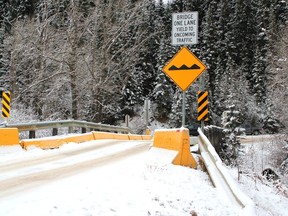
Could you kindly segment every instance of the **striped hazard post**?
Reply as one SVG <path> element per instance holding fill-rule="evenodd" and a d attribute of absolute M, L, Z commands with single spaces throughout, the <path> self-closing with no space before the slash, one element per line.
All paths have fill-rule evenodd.
<path fill-rule="evenodd" d="M 200 121 L 208 121 L 208 91 L 198 91 L 198 116 L 197 120 Z"/>
<path fill-rule="evenodd" d="M 10 92 L 8 91 L 6 91 L 2 93 L 2 116 L 3 118 L 7 118 L 10 117 Z"/>

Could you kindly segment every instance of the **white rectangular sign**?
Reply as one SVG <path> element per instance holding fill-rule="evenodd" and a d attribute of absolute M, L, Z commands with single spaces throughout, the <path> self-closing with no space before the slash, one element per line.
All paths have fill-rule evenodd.
<path fill-rule="evenodd" d="M 180 45 L 197 44 L 198 42 L 198 12 L 185 12 L 181 13 L 173 13 L 172 16 L 172 45 Z"/>

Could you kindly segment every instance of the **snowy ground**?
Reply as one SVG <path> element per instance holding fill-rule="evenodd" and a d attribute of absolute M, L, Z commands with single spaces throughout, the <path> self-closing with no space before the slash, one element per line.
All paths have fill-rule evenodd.
<path fill-rule="evenodd" d="M 288 209 L 287 211 L 288 203 L 288 198 L 279 190 L 271 183 L 263 181 L 263 179 L 252 176 L 246 175 L 242 175 L 238 182 L 240 187 L 242 191 L 246 194 L 252 199 L 256 206 L 256 215 L 261 216 L 288 216 Z M 237 180 L 237 170 L 231 170 L 231 174 L 235 177 L 235 180 Z"/>
<path fill-rule="evenodd" d="M 153 149 L 149 151 L 143 149 L 143 151 L 137 151 L 124 157 L 110 156 L 108 161 L 100 164 L 96 161 L 90 164 L 88 169 L 81 170 L 81 166 L 77 166 L 72 174 L 56 176 L 49 174 L 49 178 L 39 178 L 34 180 L 29 186 L 21 187 L 16 192 L 10 190 L 4 194 L 0 188 L 0 216 L 32 216 L 37 215 L 60 216 L 71 215 L 80 216 L 85 215 L 102 216 L 136 216 L 145 216 L 149 215 L 156 216 L 189 216 L 191 211 L 195 211 L 200 216 L 241 215 L 238 210 L 223 200 L 216 189 L 211 184 L 208 175 L 201 171 L 173 165 L 170 162 L 174 152 L 165 150 Z M 66 145 L 59 149 L 45 151 L 34 149 L 23 151 L 19 148 L 0 148 L 0 166 L 1 170 L 0 185 L 4 180 L 5 176 L 19 175 L 25 173 L 40 172 L 44 169 L 51 169 L 56 166 L 62 166 L 72 160 L 75 164 L 88 158 L 110 152 L 120 152 L 121 148 L 126 149 L 132 144 L 115 144 L 110 146 L 109 150 L 105 147 L 97 149 L 93 152 L 83 150 L 100 141 L 93 141 L 80 145 L 74 144 Z M 240 186 L 245 193 L 252 198 L 257 207 L 256 212 L 258 216 L 279 215 L 287 215 L 288 200 L 275 189 L 267 186 L 252 178 L 242 174 Z M 25 161 L 30 158 L 34 159 L 26 165 L 21 164 L 21 172 L 13 173 L 9 167 L 14 167 L 10 163 Z M 85 155 L 75 153 L 80 146 Z M 43 157 L 40 165 L 34 162 Z M 232 176 L 237 177 L 235 170 L 231 170 Z M 71 156 L 69 160 L 64 156 Z M 51 157 L 58 160 L 51 161 Z"/>
<path fill-rule="evenodd" d="M 245 170 L 254 172 L 256 174 L 260 174 L 264 169 L 269 168 L 273 169 L 276 172 L 280 165 L 282 163 L 286 156 L 283 152 L 285 144 L 283 135 L 263 135 L 261 136 L 248 136 L 241 139 L 242 144 L 244 153 L 246 153 L 242 156 L 243 160 L 241 169 L 245 171 Z M 288 187 L 288 172 L 286 175 L 282 176 L 282 180 Z"/>
<path fill-rule="evenodd" d="M 279 174 L 280 180 L 269 182 L 260 173 L 266 168 L 271 168 L 275 171 L 277 171 L 277 160 L 283 155 L 282 150 L 283 145 L 282 144 L 280 135 L 263 135 L 261 136 L 250 136 L 244 137 L 241 140 L 244 152 L 245 153 L 242 157 L 240 168 L 240 170 L 244 173 L 240 174 L 240 180 L 236 169 L 231 169 L 231 174 L 239 184 L 242 191 L 248 195 L 254 202 L 256 206 L 257 215 L 266 216 L 274 215 L 281 216 L 288 216 L 287 206 L 288 208 L 288 174 L 284 175 Z"/>

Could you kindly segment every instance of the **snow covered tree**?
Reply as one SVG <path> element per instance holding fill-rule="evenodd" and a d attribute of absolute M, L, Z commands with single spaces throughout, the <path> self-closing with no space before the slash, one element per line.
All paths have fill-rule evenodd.
<path fill-rule="evenodd" d="M 171 80 L 165 75 L 162 69 L 172 56 L 175 51 L 171 44 L 171 22 L 172 22 L 170 13 L 166 13 L 171 9 L 169 5 L 165 7 L 162 1 L 160 1 L 156 4 L 155 13 L 156 11 L 155 26 L 155 32 L 159 34 L 157 34 L 156 41 L 158 45 L 158 49 L 156 52 L 155 58 L 157 62 L 156 64 L 155 79 L 154 87 L 151 94 L 152 100 L 155 105 L 154 110 L 154 116 L 158 121 L 162 122 L 168 121 L 171 110 L 173 96 L 175 87 Z M 164 33 L 160 33 L 164 30 L 165 29 Z"/>
<path fill-rule="evenodd" d="M 278 50 L 275 54 L 275 59 L 272 63 L 270 71 L 270 76 L 268 88 L 268 96 L 271 106 L 270 113 L 266 117 L 271 116 L 268 126 L 270 127 L 270 132 L 276 132 L 281 131 L 284 135 L 281 141 L 283 144 L 283 148 L 281 149 L 282 155 L 285 158 L 279 168 L 280 172 L 286 177 L 288 172 L 288 144 L 287 140 L 288 134 L 288 118 L 287 114 L 288 110 L 288 89 L 287 84 L 288 80 L 287 76 L 288 70 L 288 58 L 287 60 L 288 52 L 288 31 L 285 27 L 282 32 L 281 30 L 276 36 L 278 42 L 275 45 L 275 50 Z"/>
<path fill-rule="evenodd" d="M 8 51 L 5 47 L 5 38 L 11 27 L 11 19 L 13 19 L 10 12 L 11 12 L 11 7 L 10 2 L 4 0 L 0 0 L 0 88 L 6 88 L 8 91 L 9 83 L 8 72 L 9 62 L 9 58 Z"/>
<path fill-rule="evenodd" d="M 152 17 L 147 18 L 148 11 L 152 16 L 152 13 L 147 10 L 147 6 L 151 1 L 133 1 L 119 0 L 115 6 L 115 2 L 107 2 L 103 7 L 95 7 L 93 15 L 90 19 L 93 24 L 89 30 L 92 34 L 88 37 L 92 38 L 90 47 L 93 47 L 93 51 L 88 45 L 89 54 L 85 60 L 92 78 L 93 85 L 93 89 L 89 103 L 87 116 L 94 116 L 92 121 L 103 121 L 112 124 L 115 120 L 122 119 L 124 114 L 134 114 L 134 108 L 145 98 L 145 94 L 149 94 L 149 87 L 145 90 L 143 85 L 151 85 L 148 80 L 154 78 L 150 75 L 153 74 L 153 63 L 151 63 L 151 56 L 147 53 L 150 46 L 153 42 L 153 36 L 149 22 Z M 149 68 L 149 73 L 144 71 Z"/>
<path fill-rule="evenodd" d="M 226 111 L 223 112 L 222 119 L 222 125 L 225 129 L 224 128 L 225 137 L 221 146 L 221 149 L 219 155 L 222 159 L 227 165 L 231 165 L 233 166 L 238 165 L 238 161 L 237 161 L 239 153 L 240 147 L 240 142 L 237 138 L 236 136 L 239 135 L 236 130 L 237 126 L 239 126 L 241 122 L 241 113 L 237 110 L 236 110 L 234 105 L 229 105 L 231 106 L 228 106 Z"/>
<path fill-rule="evenodd" d="M 215 77 L 214 75 L 215 65 L 215 61 L 217 58 L 218 53 L 216 45 L 216 43 L 218 36 L 217 30 L 218 18 L 218 14 L 216 13 L 217 9 L 217 4 L 215 1 L 211 1 L 209 5 L 206 13 L 204 18 L 203 16 L 203 21 L 200 27 L 201 27 L 202 31 L 198 33 L 200 37 L 202 45 L 201 52 L 201 57 L 205 62 L 208 69 L 209 77 L 209 88 L 210 86 L 212 93 L 214 89 L 214 81 Z"/>
<path fill-rule="evenodd" d="M 256 27 L 255 15 L 256 11 L 252 0 L 236 0 L 234 7 L 235 15 L 230 14 L 231 20 L 230 24 L 229 29 L 231 29 L 228 34 L 232 43 L 230 46 L 231 52 L 230 50 L 229 55 L 239 67 L 241 67 L 247 79 L 249 77 L 251 78 L 250 74 L 250 70 L 254 57 L 255 36 L 256 32 L 255 25 Z"/>
<path fill-rule="evenodd" d="M 227 164 L 232 165 L 238 165 L 238 158 L 240 151 L 240 143 L 236 136 L 240 134 L 238 128 L 243 121 L 248 118 L 249 104 L 254 100 L 248 96 L 248 85 L 245 76 L 242 72 L 242 68 L 239 68 L 232 58 L 228 58 L 226 72 L 218 79 L 220 79 L 218 83 L 221 88 L 217 89 L 219 99 L 216 104 L 218 105 L 219 110 L 223 110 L 221 122 L 223 128 L 224 126 L 225 137 L 221 146 L 221 151 L 219 155 Z"/>
<path fill-rule="evenodd" d="M 181 127 L 182 123 L 182 102 L 183 98 L 182 97 L 183 95 L 181 90 L 177 88 L 175 92 L 174 93 L 172 101 L 172 107 L 171 112 L 169 118 L 169 125 L 172 127 Z"/>
<path fill-rule="evenodd" d="M 284 155 L 285 153 L 286 155 L 286 159 L 284 159 L 279 168 L 279 169 L 283 176 L 284 175 L 287 179 L 288 175 L 287 172 L 288 174 L 288 144 L 287 140 L 283 142 L 285 142 L 285 144 L 282 150 Z"/>
<path fill-rule="evenodd" d="M 287 2 L 280 0 L 265 1 L 237 0 L 233 1 L 221 0 L 205 1 L 197 0 L 174 0 L 164 4 L 162 0 L 136 0 L 96 1 L 46 0 L 2 1 L 0 5 L 0 84 L 11 90 L 15 101 L 33 109 L 40 119 L 56 119 L 75 118 L 101 122 L 113 123 L 128 113 L 133 115 L 146 98 L 150 98 L 154 104 L 156 120 L 168 121 L 170 115 L 175 126 L 180 122 L 175 117 L 182 106 L 182 96 L 177 95 L 178 88 L 161 70 L 181 47 L 171 45 L 171 20 L 173 12 L 199 11 L 199 33 L 198 44 L 189 47 L 206 65 L 209 96 L 211 122 L 220 125 L 222 112 L 226 110 L 226 102 L 232 93 L 227 94 L 232 81 L 228 78 L 239 81 L 234 85 L 234 89 L 244 89 L 248 80 L 250 89 L 241 93 L 246 96 L 239 97 L 240 91 L 233 91 L 234 99 L 232 103 L 249 117 L 262 118 L 269 116 L 275 120 L 279 119 L 279 114 L 270 112 L 277 109 L 272 106 L 270 87 L 267 81 L 271 68 L 270 64 L 278 54 L 274 48 L 275 41 L 279 41 L 280 32 L 286 28 L 287 16 Z M 198 85 L 195 82 L 186 94 L 189 102 L 195 100 Z M 187 123 L 195 113 L 194 103 L 187 102 Z M 258 106 L 254 106 L 253 98 L 255 95 Z M 266 118 L 266 123 L 272 123 L 271 119 Z M 246 105 L 242 106 L 246 99 Z"/>
<path fill-rule="evenodd" d="M 278 35 L 278 41 L 276 45 L 276 50 L 275 57 L 270 68 L 269 85 L 268 92 L 269 98 L 269 104 L 271 104 L 268 111 L 266 121 L 264 122 L 267 130 L 271 132 L 278 132 L 282 124 L 283 130 L 288 135 L 288 126 L 287 121 L 288 121 L 286 113 L 288 112 L 287 108 L 288 106 L 288 99 L 287 101 L 288 96 L 287 92 L 288 92 L 287 84 L 288 80 L 287 77 L 288 69 L 287 71 L 288 62 L 286 57 L 288 54 L 287 50 L 288 46 L 288 32 L 287 27 L 283 32 Z"/>
<path fill-rule="evenodd" d="M 176 13 L 177 12 L 184 12 L 185 6 L 185 0 L 173 0 L 171 3 L 171 7 L 172 11 Z"/>
<path fill-rule="evenodd" d="M 202 32 L 199 33 L 200 35 L 202 45 L 200 55 L 201 59 L 207 67 L 208 79 L 207 78 L 209 92 L 210 94 L 210 99 L 209 103 L 211 104 L 209 112 L 212 119 L 212 121 L 215 125 L 216 119 L 212 116 L 217 112 L 217 108 L 214 106 L 216 97 L 215 93 L 217 85 L 216 78 L 216 71 L 218 55 L 218 47 L 216 42 L 218 37 L 217 28 L 218 19 L 216 11 L 217 11 L 217 5 L 216 1 L 212 1 L 209 5 L 203 21 L 201 26 Z M 223 73 L 223 71 L 220 72 Z"/>
<path fill-rule="evenodd" d="M 157 15 L 155 12 L 155 0 L 147 0 L 143 6 L 143 15 L 140 19 L 135 30 L 139 32 L 134 36 L 137 37 L 144 38 L 141 43 L 137 52 L 137 59 L 134 63 L 134 68 L 132 69 L 132 73 L 125 88 L 125 95 L 123 98 L 123 105 L 132 107 L 136 104 L 143 104 L 144 100 L 150 96 L 155 83 L 156 60 L 155 56 L 156 57 L 158 49 L 158 45 L 156 41 L 157 35 L 161 33 L 157 31 L 155 20 Z"/>
<path fill-rule="evenodd" d="M 251 81 L 253 84 L 252 89 L 258 104 L 264 104 L 266 100 L 267 68 L 269 60 L 269 56 L 271 49 L 268 35 L 267 30 L 267 26 L 269 26 L 269 5 L 265 2 L 258 0 L 256 4 L 258 9 L 256 13 L 256 42 L 254 58 Z"/>
<path fill-rule="evenodd" d="M 231 26 L 233 26 L 231 15 L 232 14 L 228 12 L 233 10 L 233 9 L 227 0 L 223 0 L 220 2 L 220 10 L 219 13 L 218 11 L 219 9 L 215 9 L 218 13 L 217 18 L 216 16 L 217 21 L 215 27 L 216 25 L 216 30 L 217 34 L 216 41 L 215 52 L 217 52 L 217 56 L 221 61 L 221 69 L 226 70 L 226 67 L 228 67 L 228 58 L 232 58 L 233 54 L 236 55 L 234 54 L 240 51 L 235 52 L 235 42 L 234 33 L 232 29 L 235 29 Z M 234 58 L 232 62 L 235 62 Z M 220 70 L 218 73 L 222 73 Z"/>

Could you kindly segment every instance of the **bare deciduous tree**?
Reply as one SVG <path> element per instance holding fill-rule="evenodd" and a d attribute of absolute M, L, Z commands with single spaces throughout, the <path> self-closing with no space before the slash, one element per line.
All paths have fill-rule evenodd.
<path fill-rule="evenodd" d="M 287 78 L 288 70 L 288 29 L 286 28 L 283 35 L 278 43 L 277 48 L 277 54 L 278 52 L 277 58 L 272 67 L 272 74 L 269 87 L 269 93 L 273 111 L 281 122 L 284 127 L 284 131 L 288 136 L 288 114 L 287 116 L 288 110 L 288 76 Z"/>

